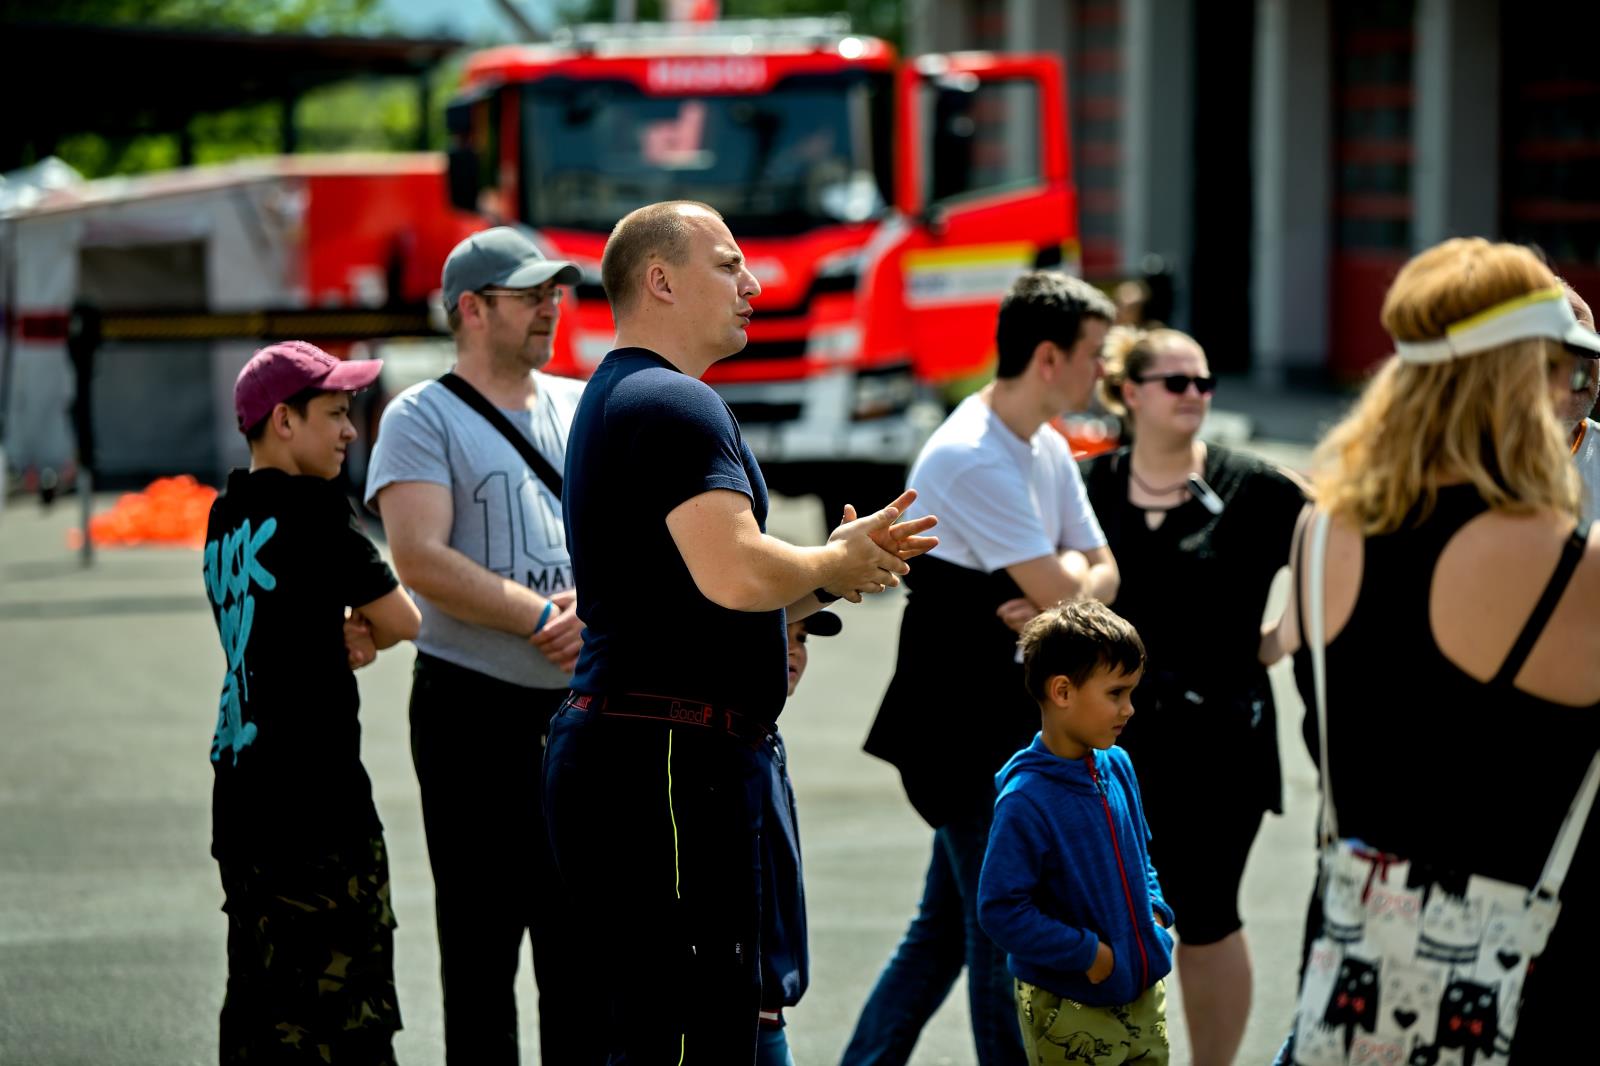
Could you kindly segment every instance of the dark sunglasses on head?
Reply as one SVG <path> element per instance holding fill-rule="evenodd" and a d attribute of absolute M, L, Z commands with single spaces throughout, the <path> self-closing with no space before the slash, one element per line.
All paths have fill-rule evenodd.
<path fill-rule="evenodd" d="M 1199 376 L 1180 374 L 1160 374 L 1131 377 L 1136 384 L 1141 384 L 1160 381 L 1169 393 L 1182 396 L 1192 384 L 1201 395 L 1207 395 L 1215 390 L 1217 382 L 1214 376 Z"/>

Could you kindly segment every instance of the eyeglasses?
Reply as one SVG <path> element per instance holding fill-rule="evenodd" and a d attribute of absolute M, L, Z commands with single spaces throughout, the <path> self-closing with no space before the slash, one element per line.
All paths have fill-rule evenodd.
<path fill-rule="evenodd" d="M 504 297 L 518 300 L 528 307 L 537 307 L 547 301 L 559 306 L 563 298 L 563 291 L 559 285 L 548 284 L 537 288 L 521 290 L 509 289 L 489 289 L 477 290 L 478 295 L 485 297 Z"/>
<path fill-rule="evenodd" d="M 1571 391 L 1575 393 L 1586 392 L 1594 381 L 1595 371 L 1595 359 L 1580 357 L 1575 359 L 1571 372 L 1569 387 Z"/>
<path fill-rule="evenodd" d="M 1158 374 L 1160 375 L 1130 376 L 1131 380 L 1138 384 L 1160 381 L 1168 392 L 1175 395 L 1184 395 L 1192 384 L 1201 395 L 1208 395 L 1216 389 L 1217 381 L 1214 376 L 1200 376 L 1180 374 Z"/>

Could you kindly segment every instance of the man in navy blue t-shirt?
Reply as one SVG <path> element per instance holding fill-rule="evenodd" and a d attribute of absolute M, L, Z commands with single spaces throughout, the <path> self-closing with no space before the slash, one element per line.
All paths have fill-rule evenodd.
<path fill-rule="evenodd" d="M 763 532 L 769 500 L 761 471 L 726 403 L 699 378 L 715 362 L 742 349 L 758 284 L 721 216 L 704 204 L 673 202 L 642 207 L 619 222 L 605 248 L 601 275 L 617 325 L 616 347 L 597 368 L 574 416 L 566 458 L 564 512 L 584 639 L 568 706 L 553 721 L 544 769 L 547 815 L 557 862 L 575 905 L 579 934 L 593 943 L 609 978 L 611 1062 L 743 1064 L 754 1060 L 760 999 L 761 814 L 772 728 L 788 690 L 785 620 L 800 620 L 841 596 L 853 602 L 898 583 L 909 559 L 933 546 L 930 518 L 895 524 L 912 494 L 861 520 L 851 510 L 823 547 L 794 547 Z"/>

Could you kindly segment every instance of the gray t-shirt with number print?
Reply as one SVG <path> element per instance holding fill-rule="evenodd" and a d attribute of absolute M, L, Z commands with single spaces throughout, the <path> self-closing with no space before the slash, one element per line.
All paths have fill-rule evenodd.
<path fill-rule="evenodd" d="M 449 545 L 486 568 L 547 596 L 572 586 L 571 564 L 565 540 L 561 502 L 526 465 L 514 447 L 480 415 L 438 382 L 431 380 L 404 390 L 384 411 L 369 468 L 365 500 L 372 507 L 380 489 L 397 482 L 428 482 L 451 488 L 453 509 Z M 522 637 L 457 620 L 418 595 L 422 619 L 416 646 L 423 652 L 510 683 L 540 689 L 565 689 L 571 679 Z M 537 401 L 532 410 L 501 410 L 558 472 L 563 469 L 570 424 L 583 389 L 583 382 L 536 373 Z"/>

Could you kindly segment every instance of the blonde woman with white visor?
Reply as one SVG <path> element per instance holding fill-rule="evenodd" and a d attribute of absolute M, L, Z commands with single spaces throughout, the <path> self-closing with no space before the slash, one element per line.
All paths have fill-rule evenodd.
<path fill-rule="evenodd" d="M 1593 903 L 1600 895 L 1600 846 L 1591 809 L 1559 896 L 1564 906 L 1526 983 L 1495 980 L 1497 957 L 1510 975 L 1518 963 L 1489 946 L 1490 908 L 1474 905 L 1468 875 L 1526 886 L 1537 885 L 1600 742 L 1600 540 L 1579 520 L 1579 483 L 1554 398 L 1585 386 L 1600 351 L 1600 337 L 1578 323 L 1556 278 L 1527 248 L 1473 238 L 1445 241 L 1404 265 L 1386 296 L 1381 318 L 1397 352 L 1318 450 L 1313 481 L 1316 505 L 1301 522 L 1303 533 L 1329 515 L 1321 616 L 1325 662 L 1326 762 L 1338 838 L 1358 838 L 1367 847 L 1465 887 L 1461 907 L 1434 914 L 1432 895 L 1421 917 L 1421 938 L 1449 938 L 1456 954 L 1431 983 L 1380 980 L 1372 997 L 1357 994 L 1297 1020 L 1298 1062 L 1347 1061 L 1353 1036 L 1390 1042 L 1407 1061 L 1536 1063 L 1593 1061 L 1588 957 L 1595 945 Z M 1308 741 L 1320 756 L 1313 659 L 1302 638 L 1310 595 L 1308 535 L 1297 538 L 1294 592 L 1279 631 L 1309 713 Z M 1463 1014 L 1441 1000 L 1471 985 L 1483 1009 L 1463 1026 Z M 1307 943 L 1323 929 L 1322 907 L 1314 902 Z"/>

